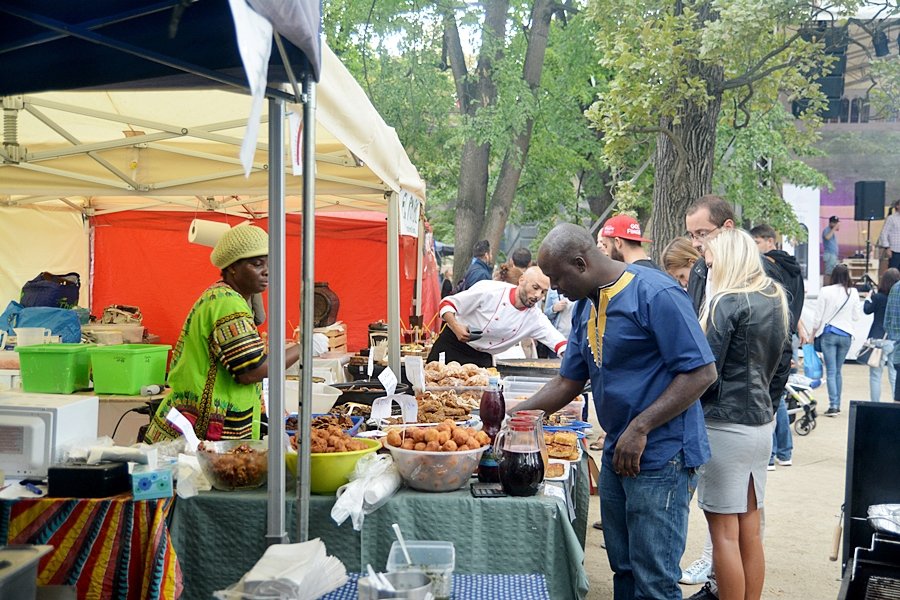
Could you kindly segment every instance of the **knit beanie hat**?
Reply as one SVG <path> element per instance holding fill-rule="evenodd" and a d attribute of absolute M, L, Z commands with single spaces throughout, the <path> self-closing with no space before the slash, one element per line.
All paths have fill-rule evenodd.
<path fill-rule="evenodd" d="M 268 240 L 268 234 L 261 228 L 250 225 L 240 225 L 232 228 L 224 233 L 212 251 L 210 259 L 213 265 L 220 269 L 224 268 L 241 259 L 268 255 L 269 251 Z"/>

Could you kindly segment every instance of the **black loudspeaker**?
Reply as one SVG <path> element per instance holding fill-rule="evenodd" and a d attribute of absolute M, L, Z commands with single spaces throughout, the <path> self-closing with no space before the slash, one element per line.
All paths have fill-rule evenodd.
<path fill-rule="evenodd" d="M 884 220 L 885 196 L 885 181 L 859 181 L 855 183 L 855 207 L 854 220 L 858 221 L 879 220 Z"/>

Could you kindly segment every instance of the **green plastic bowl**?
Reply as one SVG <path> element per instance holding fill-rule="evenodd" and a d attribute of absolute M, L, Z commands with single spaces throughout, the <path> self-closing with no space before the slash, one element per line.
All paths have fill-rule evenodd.
<path fill-rule="evenodd" d="M 358 461 L 363 455 L 377 451 L 381 446 L 381 441 L 365 438 L 356 438 L 364 442 L 368 447 L 362 450 L 348 452 L 330 453 L 311 453 L 310 458 L 310 489 L 313 494 L 334 494 L 338 488 L 347 483 Z M 285 458 L 286 466 L 289 473 L 296 475 L 298 459 L 297 452 L 285 452 Z"/>

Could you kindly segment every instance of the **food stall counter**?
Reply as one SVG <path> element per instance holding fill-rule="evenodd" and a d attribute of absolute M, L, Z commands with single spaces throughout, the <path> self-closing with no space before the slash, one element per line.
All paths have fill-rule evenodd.
<path fill-rule="evenodd" d="M 574 522 L 571 518 L 569 502 L 543 495 L 521 498 L 474 499 L 466 487 L 455 492 L 431 493 L 402 489 L 383 506 L 365 518 L 361 532 L 354 531 L 349 520 L 338 528 L 329 514 L 335 500 L 333 496 L 311 496 L 309 509 L 310 539 L 319 538 L 325 543 L 328 553 L 342 561 L 349 572 L 361 572 L 369 562 L 378 570 L 384 567 L 392 543 L 391 524 L 398 522 L 408 539 L 451 540 L 457 548 L 456 574 L 543 574 L 550 596 L 555 599 L 584 598 L 589 586 L 583 563 L 588 504 L 587 468 L 584 457 L 577 471 L 574 498 Z M 189 499 L 178 499 L 175 506 L 170 531 L 188 586 L 182 600 L 200 599 L 239 580 L 262 555 L 266 546 L 266 490 L 204 493 Z M 289 537 L 294 538 L 296 513 L 294 500 L 286 503 Z"/>

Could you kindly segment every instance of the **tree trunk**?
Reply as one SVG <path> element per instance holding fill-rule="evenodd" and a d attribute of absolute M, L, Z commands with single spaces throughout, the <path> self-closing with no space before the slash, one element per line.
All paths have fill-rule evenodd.
<path fill-rule="evenodd" d="M 600 217 L 613 201 L 613 197 L 610 191 L 610 185 L 612 181 L 612 175 L 608 168 L 597 168 L 584 173 L 582 187 L 584 191 L 584 195 L 591 213 L 596 217 Z"/>
<path fill-rule="evenodd" d="M 688 206 L 701 196 L 711 192 L 716 138 L 716 127 L 721 107 L 721 96 L 716 95 L 705 105 L 698 105 L 687 101 L 680 113 L 680 123 L 676 125 L 669 119 L 661 119 L 660 128 L 670 132 L 672 136 L 662 133 L 658 134 L 655 162 L 655 175 L 653 195 L 653 208 L 648 237 L 654 241 L 651 248 L 653 257 L 658 261 L 662 249 L 674 238 L 685 234 L 685 217 Z M 714 72 L 703 73 L 707 80 L 721 80 L 722 72 L 718 67 Z"/>
<path fill-rule="evenodd" d="M 498 247 L 507 221 L 528 152 L 535 118 L 531 116 L 527 120 L 523 129 L 516 137 L 512 146 L 507 152 L 502 163 L 498 179 L 491 201 L 490 212 L 484 227 L 485 238 L 489 240 L 492 248 Z M 523 69 L 523 78 L 533 93 L 539 88 L 548 41 L 553 2 L 549 0 L 535 0 L 532 12 L 531 24 Z"/>
<path fill-rule="evenodd" d="M 493 82 L 493 63 L 502 55 L 509 4 L 507 0 L 489 0 L 485 5 L 485 16 L 479 57 L 474 76 L 467 69 L 454 13 L 449 9 L 444 15 L 444 38 L 447 45 L 450 64 L 457 90 L 460 114 L 467 120 L 473 119 L 479 109 L 496 103 L 496 88 Z M 457 281 L 463 276 L 471 260 L 473 247 L 483 226 L 487 198 L 490 155 L 490 144 L 479 143 L 473 132 L 466 139 L 461 154 L 455 224 L 455 236 L 454 277 Z"/>

